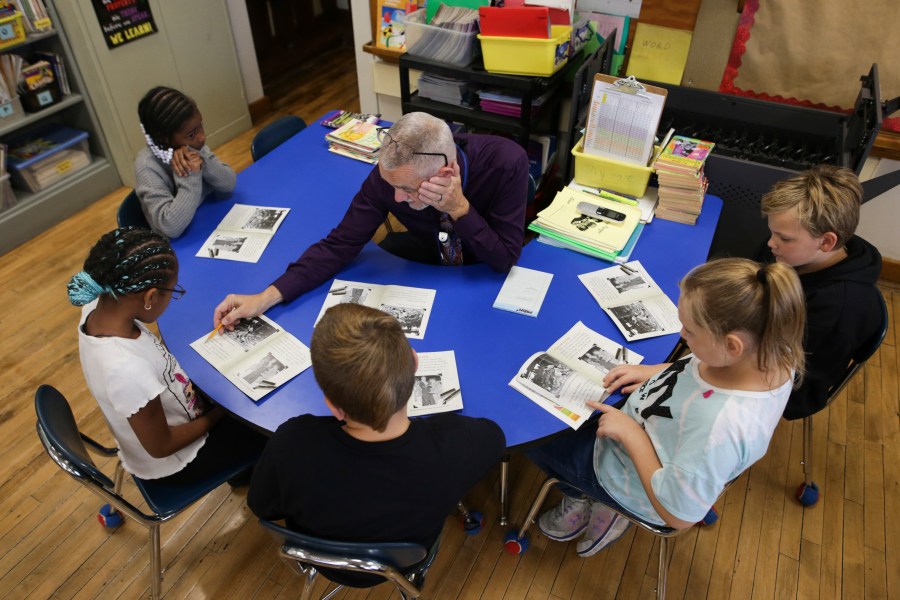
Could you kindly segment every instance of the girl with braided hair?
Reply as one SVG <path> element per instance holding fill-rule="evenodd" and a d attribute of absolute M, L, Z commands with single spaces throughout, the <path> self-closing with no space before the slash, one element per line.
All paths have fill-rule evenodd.
<path fill-rule="evenodd" d="M 79 328 L 80 358 L 87 385 L 97 401 L 118 444 L 120 461 L 127 471 L 143 479 L 171 478 L 175 484 L 181 478 L 188 480 L 250 456 L 258 456 L 266 439 L 231 419 L 224 418 L 221 407 L 211 407 L 207 399 L 199 394 L 175 358 L 145 325 L 156 321 L 172 300 L 180 298 L 186 291 L 178 285 L 178 261 L 166 238 L 147 229 L 126 227 L 105 234 L 91 250 L 82 270 L 70 279 L 68 290 L 70 303 L 83 307 Z"/>
<path fill-rule="evenodd" d="M 666 365 L 619 365 L 610 370 L 604 381 L 608 391 L 630 393 L 622 408 L 591 402 L 587 404 L 600 411 L 599 421 L 525 452 L 543 469 L 564 483 L 564 501 L 537 519 L 540 528 L 549 538 L 562 541 L 580 538 L 575 550 L 583 558 L 594 554 L 622 535 L 630 522 L 595 499 L 617 504 L 642 520 L 679 529 L 690 527 L 705 516 L 726 485 L 764 455 L 795 382 L 804 372 L 803 336 L 806 310 L 800 281 L 793 269 L 783 264 L 762 265 L 746 259 L 732 258 L 711 261 L 690 271 L 682 281 L 678 309 L 682 335 L 693 354 Z"/>
<path fill-rule="evenodd" d="M 207 146 L 201 113 L 193 100 L 177 90 L 159 86 L 148 91 L 139 103 L 138 112 L 142 130 L 148 146 L 139 152 L 135 161 L 135 191 L 141 202 L 144 214 L 153 230 L 172 238 L 180 236 L 190 223 L 199 205 L 211 192 L 230 193 L 236 184 L 236 175 L 228 165 L 220 161 Z"/>

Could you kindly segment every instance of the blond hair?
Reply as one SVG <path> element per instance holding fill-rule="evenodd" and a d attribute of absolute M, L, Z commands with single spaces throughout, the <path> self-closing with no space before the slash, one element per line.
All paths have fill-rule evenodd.
<path fill-rule="evenodd" d="M 782 212 L 796 207 L 800 225 L 814 237 L 819 238 L 830 231 L 837 235 L 836 249 L 842 248 L 853 235 L 858 225 L 862 198 L 862 187 L 856 174 L 847 168 L 830 165 L 819 165 L 790 178 L 778 182 L 762 198 L 762 211 L 764 215 Z"/>
<path fill-rule="evenodd" d="M 687 300 L 691 316 L 698 326 L 720 339 L 733 332 L 742 331 L 751 335 L 756 346 L 758 368 L 764 372 L 795 370 L 797 382 L 801 381 L 805 363 L 803 344 L 806 314 L 803 290 L 795 270 L 789 266 L 777 263 L 765 265 L 743 258 L 724 258 L 711 261 L 690 271 L 680 283 L 682 298 Z"/>
<path fill-rule="evenodd" d="M 368 426 L 380 432 L 384 431 L 391 417 L 405 407 L 412 393 L 416 367 L 414 355 L 398 321 L 393 316 L 376 309 L 351 303 L 335 305 L 327 310 L 314 329 L 310 345 L 313 371 L 316 380 L 330 402 L 345 412 L 350 419 Z"/>

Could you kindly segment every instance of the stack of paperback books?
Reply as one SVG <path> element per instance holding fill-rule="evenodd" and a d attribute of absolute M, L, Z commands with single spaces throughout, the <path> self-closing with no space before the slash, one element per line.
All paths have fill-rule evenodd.
<path fill-rule="evenodd" d="M 705 161 L 715 144 L 711 142 L 675 135 L 669 142 L 656 160 L 655 165 L 659 186 L 659 202 L 655 216 L 668 220 L 689 224 L 695 224 L 701 210 L 708 183 L 703 171 Z"/>
<path fill-rule="evenodd" d="M 378 138 L 378 126 L 372 123 L 354 119 L 335 130 L 326 134 L 325 138 L 329 145 L 329 151 L 358 160 L 372 164 L 377 163 L 381 143 Z"/>
<path fill-rule="evenodd" d="M 610 261 L 625 260 L 630 254 L 644 226 L 640 223 L 641 208 L 612 199 L 617 196 L 608 193 L 609 199 L 566 186 L 559 192 L 549 207 L 538 213 L 537 217 L 527 228 L 540 234 L 539 241 Z"/>

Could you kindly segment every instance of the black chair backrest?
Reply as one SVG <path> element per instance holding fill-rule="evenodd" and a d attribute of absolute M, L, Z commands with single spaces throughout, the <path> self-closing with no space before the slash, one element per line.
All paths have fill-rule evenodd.
<path fill-rule="evenodd" d="M 69 403 L 63 395 L 53 387 L 45 384 L 40 386 L 35 395 L 35 406 L 39 436 L 42 432 L 54 451 L 75 468 L 83 476 L 94 480 L 101 485 L 111 490 L 114 486 L 113 481 L 101 472 L 92 460 L 83 441 Z"/>
<path fill-rule="evenodd" d="M 257 161 L 294 135 L 306 128 L 306 122 L 301 118 L 295 115 L 288 115 L 279 118 L 263 128 L 255 135 L 251 145 L 251 155 L 254 161 Z"/>
<path fill-rule="evenodd" d="M 859 347 L 851 359 L 857 364 L 861 364 L 865 362 L 875 353 L 882 343 L 886 335 L 889 323 L 889 319 L 887 306 L 883 296 L 880 291 L 876 287 L 876 292 L 881 310 L 882 320 L 882 324 L 880 330 L 874 333 L 869 340 Z"/>
<path fill-rule="evenodd" d="M 146 228 L 151 228 L 144 214 L 139 200 L 135 191 L 133 189 L 123 200 L 119 207 L 117 214 L 117 222 L 119 227 L 125 227 L 130 226 Z"/>
<path fill-rule="evenodd" d="M 360 543 L 332 541 L 301 534 L 280 526 L 261 518 L 260 523 L 273 534 L 280 543 L 320 553 L 329 554 L 341 557 L 374 560 L 402 571 L 416 565 L 426 558 L 428 551 L 424 546 L 412 543 Z"/>

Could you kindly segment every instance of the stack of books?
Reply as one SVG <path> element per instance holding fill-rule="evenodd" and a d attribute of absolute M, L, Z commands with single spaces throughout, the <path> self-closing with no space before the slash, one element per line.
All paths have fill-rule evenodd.
<path fill-rule="evenodd" d="M 657 159 L 655 165 L 659 186 L 659 203 L 655 214 L 660 218 L 687 224 L 695 224 L 702 208 L 708 181 L 703 171 L 705 161 L 715 144 L 711 142 L 676 135 L 672 137 Z"/>
<path fill-rule="evenodd" d="M 354 119 L 335 130 L 326 134 L 325 138 L 329 145 L 329 151 L 358 160 L 372 164 L 377 163 L 381 143 L 378 139 L 378 126 L 373 123 L 361 121 Z"/>
<path fill-rule="evenodd" d="M 426 73 L 422 73 L 418 81 L 418 97 L 469 108 L 474 108 L 477 102 L 476 90 L 472 82 L 465 80 Z"/>
<path fill-rule="evenodd" d="M 641 221 L 642 211 L 638 206 L 616 200 L 616 195 L 607 193 L 605 197 L 567 187 L 559 192 L 549 207 L 540 212 L 528 228 L 540 234 L 539 241 L 615 262 L 627 260 L 643 228 Z"/>

